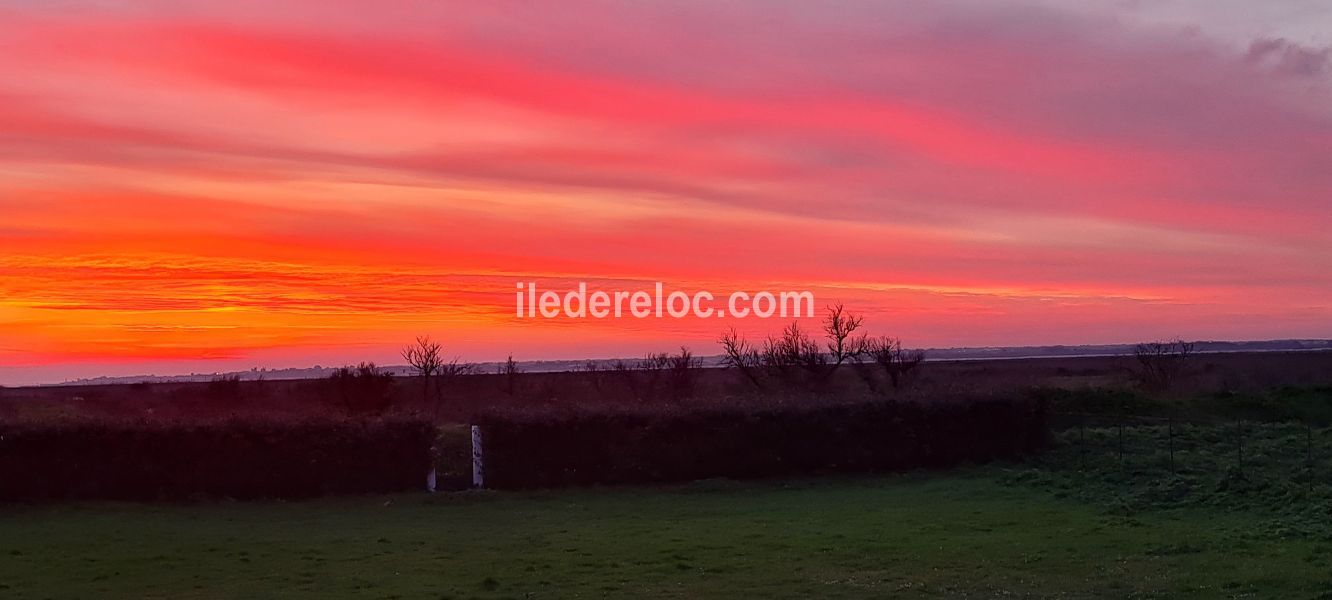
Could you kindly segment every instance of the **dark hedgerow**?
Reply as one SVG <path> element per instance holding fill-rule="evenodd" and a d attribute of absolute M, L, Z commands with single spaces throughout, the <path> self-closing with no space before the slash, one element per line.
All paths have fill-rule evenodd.
<path fill-rule="evenodd" d="M 156 500 L 207 497 L 253 498 L 299 498 L 324 494 L 384 492 L 423 488 L 435 428 L 424 420 L 384 420 L 364 422 L 330 420 L 299 422 L 236 421 L 198 424 L 73 423 L 0 425 L 0 501 L 27 501 L 89 499 Z"/>
<path fill-rule="evenodd" d="M 1045 403 L 1038 400 L 1016 399 L 927 404 L 911 403 L 869 403 L 760 410 L 710 410 L 666 414 L 607 412 L 555 415 L 489 415 L 480 421 L 485 442 L 485 473 L 487 488 L 523 488 L 599 484 L 680 481 L 718 477 L 749 478 L 832 472 L 867 472 L 941 468 L 1019 456 L 1043 450 L 1048 438 Z"/>

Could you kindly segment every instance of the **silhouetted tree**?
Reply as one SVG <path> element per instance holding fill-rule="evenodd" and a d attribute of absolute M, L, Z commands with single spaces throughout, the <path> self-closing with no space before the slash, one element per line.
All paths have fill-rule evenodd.
<path fill-rule="evenodd" d="M 857 337 L 853 334 L 863 326 L 863 317 L 846 311 L 842 303 L 839 302 L 830 306 L 822 324 L 827 340 L 827 346 L 832 363 L 821 377 L 825 379 L 830 378 L 842 364 L 857 357 L 865 350 L 866 338 L 864 333 Z"/>
<path fill-rule="evenodd" d="M 801 382 L 820 384 L 827 382 L 845 362 L 856 360 L 865 351 L 865 335 L 855 333 L 863 327 L 863 317 L 850 312 L 839 302 L 828 307 L 828 312 L 820 324 L 826 339 L 822 346 L 801 328 L 798 321 L 794 321 L 783 329 L 780 335 L 767 337 L 761 349 L 755 348 L 732 328 L 723 333 L 718 342 L 723 348 L 723 365 L 728 368 L 735 368 L 757 387 L 763 387 L 759 374 L 760 370 L 791 385 Z"/>
<path fill-rule="evenodd" d="M 899 339 L 887 336 L 880 336 L 873 338 L 866 338 L 861 342 L 863 355 L 867 357 L 882 368 L 887 376 L 893 389 L 897 389 L 907 381 L 919 364 L 923 361 L 925 356 L 923 351 L 903 349 Z"/>
<path fill-rule="evenodd" d="M 733 368 L 737 370 L 758 389 L 763 387 L 758 372 L 764 363 L 761 353 L 732 327 L 722 334 L 718 341 L 722 346 L 724 351 L 722 360 L 724 368 Z"/>
<path fill-rule="evenodd" d="M 522 373 L 521 369 L 513 358 L 511 353 L 504 362 L 497 367 L 497 374 L 504 376 L 504 391 L 510 396 L 515 396 L 517 389 L 517 383 L 518 375 Z"/>
<path fill-rule="evenodd" d="M 701 360 L 695 357 L 689 349 L 682 345 L 679 354 L 669 356 L 668 365 L 670 376 L 672 394 L 674 398 L 679 399 L 692 397 L 695 391 L 697 374 L 701 366 Z"/>
<path fill-rule="evenodd" d="M 1186 372 L 1189 360 L 1194 351 L 1194 344 L 1180 339 L 1139 344 L 1133 349 L 1136 365 L 1133 374 L 1139 385 L 1145 390 L 1151 392 L 1165 392 L 1170 390 Z"/>
<path fill-rule="evenodd" d="M 648 400 L 656 398 L 660 392 L 660 387 L 663 383 L 664 375 L 671 366 L 671 358 L 669 353 L 649 353 L 641 360 L 637 364 L 634 375 L 643 377 L 643 381 L 639 388 L 641 393 L 640 399 Z"/>
<path fill-rule="evenodd" d="M 422 401 L 429 404 L 431 379 L 438 373 L 443 364 L 441 343 L 435 342 L 428 336 L 419 336 L 412 345 L 404 347 L 401 352 L 402 356 L 422 380 Z"/>
<path fill-rule="evenodd" d="M 463 362 L 457 357 L 447 361 L 442 357 L 442 345 L 431 340 L 429 336 L 416 337 L 415 343 L 402 349 L 402 356 L 422 379 L 423 401 L 432 408 L 433 418 L 438 419 L 443 400 L 443 384 L 449 383 L 457 376 L 475 372 L 475 365 Z M 432 379 L 438 379 L 435 385 L 433 399 L 430 392 Z"/>
<path fill-rule="evenodd" d="M 793 385 L 801 381 L 804 376 L 821 372 L 827 363 L 827 358 L 822 352 L 818 344 L 801 329 L 798 322 L 793 321 L 777 336 L 769 336 L 765 341 L 760 356 L 765 369 L 769 374 L 777 377 L 788 385 Z"/>

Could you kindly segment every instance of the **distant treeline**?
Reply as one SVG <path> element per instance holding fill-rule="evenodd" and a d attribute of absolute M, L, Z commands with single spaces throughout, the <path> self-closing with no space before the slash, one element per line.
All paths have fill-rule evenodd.
<path fill-rule="evenodd" d="M 1126 356 L 1134 354 L 1135 344 L 1107 344 L 1103 345 L 1076 345 L 938 348 L 924 350 L 928 361 L 955 360 L 1096 356 Z M 60 385 L 119 385 L 139 383 L 171 383 L 208 382 L 225 376 L 247 381 L 266 379 L 275 380 L 316 379 L 330 376 L 337 371 L 336 367 L 315 366 L 310 368 L 256 369 L 235 372 L 162 376 L 152 375 L 95 377 L 70 381 Z M 1303 351 L 1332 351 L 1332 340 L 1315 339 L 1247 341 L 1195 341 L 1197 351 L 1205 353 Z M 565 372 L 583 370 L 589 363 L 609 369 L 622 359 L 588 359 L 584 360 L 523 360 L 516 363 L 523 371 L 533 373 Z M 701 368 L 725 367 L 725 355 L 703 355 L 698 357 Z M 411 375 L 412 369 L 407 365 L 392 365 L 381 367 L 387 372 L 397 375 Z M 476 363 L 478 373 L 487 373 L 505 365 L 504 361 Z"/>

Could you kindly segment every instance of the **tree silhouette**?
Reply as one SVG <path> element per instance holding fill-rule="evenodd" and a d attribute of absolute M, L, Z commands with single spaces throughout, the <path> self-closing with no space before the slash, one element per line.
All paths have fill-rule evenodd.
<path fill-rule="evenodd" d="M 873 338 L 866 338 L 862 343 L 863 355 L 867 357 L 882 368 L 888 377 L 892 388 L 897 389 L 906 382 L 915 369 L 924 359 L 924 352 L 916 350 L 903 350 L 900 339 L 888 336 L 880 336 Z"/>
<path fill-rule="evenodd" d="M 442 351 L 442 346 L 427 336 L 418 336 L 413 344 L 403 348 L 401 352 L 402 356 L 422 380 L 423 402 L 429 404 L 431 379 L 436 375 L 443 366 Z"/>
<path fill-rule="evenodd" d="M 1189 360 L 1194 351 L 1195 344 L 1178 339 L 1139 344 L 1133 348 L 1137 366 L 1133 371 L 1134 377 L 1145 391 L 1161 393 L 1169 391 L 1186 372 Z"/>

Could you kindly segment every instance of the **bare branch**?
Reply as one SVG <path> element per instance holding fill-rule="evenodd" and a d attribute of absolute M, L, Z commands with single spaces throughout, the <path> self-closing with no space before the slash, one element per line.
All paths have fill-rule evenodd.
<path fill-rule="evenodd" d="M 456 357 L 446 363 L 442 356 L 442 345 L 434 341 L 428 336 L 418 336 L 413 345 L 405 346 L 401 352 L 403 357 L 413 369 L 422 379 L 423 401 L 428 405 L 432 405 L 434 418 L 438 418 L 443 399 L 443 391 L 438 382 L 436 385 L 433 405 L 431 401 L 431 379 L 442 379 L 445 383 L 457 376 L 475 372 L 475 365 L 462 362 Z"/>
<path fill-rule="evenodd" d="M 912 373 L 924 359 L 924 351 L 903 350 L 900 339 L 888 336 L 881 336 L 874 338 L 866 338 L 862 343 L 862 349 L 865 355 L 884 370 L 888 377 L 893 388 L 897 389 L 908 380 Z"/>
<path fill-rule="evenodd" d="M 747 340 L 740 336 L 736 330 L 732 327 L 722 334 L 717 343 L 722 345 L 724 353 L 722 361 L 725 368 L 733 368 L 739 370 L 755 387 L 763 388 L 757 372 L 763 361 L 760 352 Z"/>
<path fill-rule="evenodd" d="M 1195 348 L 1195 344 L 1178 339 L 1138 344 L 1134 349 L 1134 356 L 1138 365 L 1133 374 L 1142 388 L 1152 392 L 1166 392 L 1175 386 L 1180 378 L 1186 373 L 1189 359 Z"/>
<path fill-rule="evenodd" d="M 839 302 L 828 307 L 828 313 L 822 324 L 828 340 L 827 347 L 834 363 L 832 371 L 848 360 L 855 358 L 863 349 L 865 336 L 853 337 L 855 332 L 863 326 L 863 316 L 851 313 L 845 310 L 843 304 Z"/>

